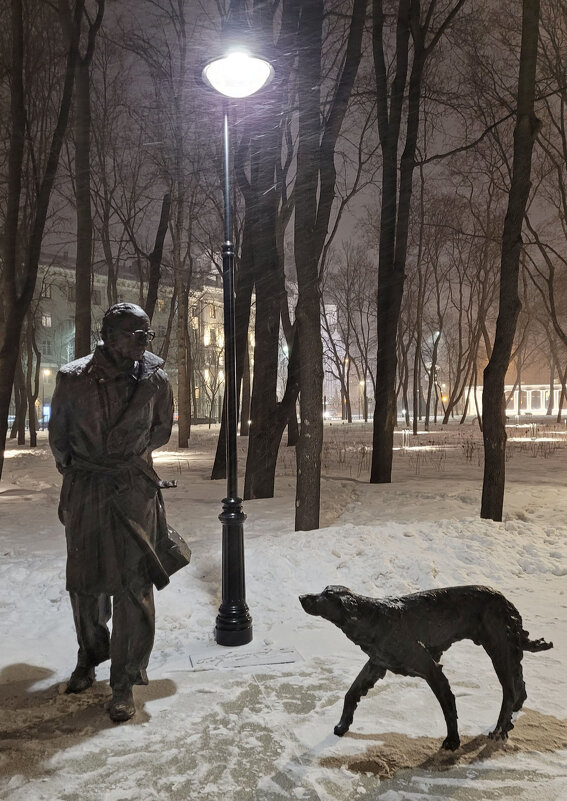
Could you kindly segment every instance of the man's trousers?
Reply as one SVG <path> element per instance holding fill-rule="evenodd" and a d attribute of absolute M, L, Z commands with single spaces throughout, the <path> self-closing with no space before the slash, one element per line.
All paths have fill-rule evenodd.
<path fill-rule="evenodd" d="M 111 662 L 110 684 L 113 689 L 125 689 L 135 684 L 148 684 L 146 670 L 153 645 L 155 630 L 155 614 L 152 584 L 134 578 L 122 591 L 113 595 L 88 595 L 71 592 L 70 597 L 79 647 L 77 666 L 91 668 L 110 658 Z M 112 615 L 112 633 L 110 634 L 107 624 Z"/>

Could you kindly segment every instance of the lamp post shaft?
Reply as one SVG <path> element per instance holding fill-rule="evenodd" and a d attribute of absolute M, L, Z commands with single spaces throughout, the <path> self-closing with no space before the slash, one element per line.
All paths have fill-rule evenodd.
<path fill-rule="evenodd" d="M 225 242 L 232 242 L 233 235 L 232 226 L 231 193 L 230 149 L 229 119 L 227 103 L 225 100 L 224 107 L 223 134 L 223 173 L 224 183 L 223 187 L 224 207 L 224 232 Z"/>
<path fill-rule="evenodd" d="M 222 599 L 216 621 L 215 638 L 219 645 L 234 646 L 249 643 L 252 639 L 252 620 L 245 600 L 245 576 L 243 524 L 246 517 L 242 510 L 242 499 L 238 496 L 237 453 L 238 399 L 237 393 L 236 366 L 235 286 L 234 275 L 234 246 L 232 240 L 232 222 L 230 202 L 230 151 L 228 111 L 225 107 L 224 120 L 224 224 L 225 241 L 222 248 L 225 360 L 226 475 L 227 481 L 227 496 L 223 501 L 223 512 L 218 516 L 222 524 Z"/>

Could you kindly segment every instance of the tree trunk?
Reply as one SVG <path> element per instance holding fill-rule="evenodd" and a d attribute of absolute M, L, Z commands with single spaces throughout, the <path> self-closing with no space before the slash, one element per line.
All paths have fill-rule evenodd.
<path fill-rule="evenodd" d="M 240 437 L 249 437 L 251 413 L 251 376 L 250 361 L 248 341 L 247 343 L 246 353 L 244 357 L 243 364 L 242 391 L 240 429 Z"/>
<path fill-rule="evenodd" d="M 25 385 L 25 377 L 22 364 L 21 353 L 18 352 L 18 357 L 14 380 L 15 419 L 12 436 L 17 436 L 17 444 L 22 446 L 26 444 L 25 425 L 26 419 L 27 401 Z"/>
<path fill-rule="evenodd" d="M 485 461 L 481 508 L 481 518 L 502 521 L 505 480 L 505 463 L 506 441 L 504 394 L 504 382 L 509 365 L 519 312 L 521 307 L 518 289 L 519 266 L 522 247 L 522 226 L 530 188 L 531 163 L 534 141 L 538 128 L 538 122 L 534 114 L 534 102 L 539 20 L 539 0 L 523 0 L 522 42 L 521 43 L 517 117 L 514 135 L 514 153 L 511 184 L 502 237 L 502 245 L 499 308 L 493 351 L 484 373 L 483 404 L 483 432 Z"/>
<path fill-rule="evenodd" d="M 438 346 L 440 335 L 434 339 L 430 371 L 429 375 L 425 417 L 425 430 L 428 432 L 431 415 L 432 398 L 436 387 L 436 380 L 437 358 Z M 434 420 L 435 424 L 437 422 L 436 415 L 437 417 L 436 404 L 435 402 Z"/>
<path fill-rule="evenodd" d="M 189 444 L 191 413 L 191 400 L 190 383 L 188 367 L 187 328 L 188 310 L 188 291 L 180 268 L 176 274 L 178 307 L 177 312 L 177 358 L 178 380 L 178 448 L 187 448 Z"/>
<path fill-rule="evenodd" d="M 97 32 L 101 26 L 104 12 L 105 0 L 96 0 L 97 10 L 96 17 L 92 21 L 87 13 L 80 15 L 86 19 L 87 29 L 85 55 L 77 57 L 75 84 L 76 88 L 75 117 L 75 171 L 77 234 L 77 245 L 75 279 L 75 359 L 87 355 L 91 350 L 91 301 L 93 229 L 91 203 L 91 167 L 90 163 L 91 143 L 91 118 L 90 67 L 94 53 Z"/>
<path fill-rule="evenodd" d="M 384 14 L 380 0 L 374 0 L 373 21 L 373 51 L 378 99 L 378 126 L 383 158 L 382 175 L 382 197 L 378 272 L 376 401 L 373 425 L 373 447 L 370 483 L 388 483 L 392 480 L 393 434 L 396 421 L 396 379 L 397 367 L 396 340 L 403 285 L 405 263 L 400 272 L 396 263 L 396 234 L 398 203 L 398 146 L 409 59 L 410 24 L 409 20 L 410 0 L 400 0 L 397 31 L 397 69 L 389 99 L 388 94 L 383 36 Z"/>
<path fill-rule="evenodd" d="M 38 369 L 34 370 L 34 361 L 33 338 L 32 321 L 29 315 L 26 330 L 26 358 L 27 362 L 26 375 L 26 392 L 28 412 L 28 418 L 30 447 L 37 447 L 37 428 L 38 420 L 36 410 L 36 402 L 38 395 Z"/>
<path fill-rule="evenodd" d="M 91 303 L 92 247 L 92 223 L 90 181 L 90 142 L 91 120 L 90 97 L 90 75 L 89 62 L 81 58 L 77 65 L 76 75 L 75 110 L 75 174 L 76 196 L 77 242 L 75 277 L 75 359 L 87 355 L 91 350 Z"/>
<path fill-rule="evenodd" d="M 321 454 L 323 439 L 322 411 L 323 383 L 322 346 L 320 323 L 320 301 L 318 267 L 319 255 L 313 247 L 312 234 L 316 224 L 319 177 L 320 94 L 322 32 L 324 5 L 323 0 L 310 0 L 301 4 L 301 18 L 299 30 L 299 58 L 298 69 L 300 77 L 298 95 L 299 121 L 299 136 L 297 158 L 295 225 L 295 256 L 298 280 L 298 301 L 296 311 L 296 320 L 300 353 L 300 437 L 296 448 L 297 466 L 295 524 L 295 530 L 311 530 L 319 527 Z"/>
<path fill-rule="evenodd" d="M 250 238 L 244 235 L 242 242 L 242 251 L 240 260 L 237 262 L 235 302 L 236 350 L 236 383 L 238 406 L 240 406 L 240 391 L 245 361 L 249 359 L 247 342 L 253 286 L 253 278 L 251 266 L 253 258 L 249 250 L 250 244 Z M 213 467 L 211 474 L 211 479 L 216 480 L 226 477 L 226 430 L 225 397 L 223 397 L 221 423 Z"/>
<path fill-rule="evenodd" d="M 5 225 L 3 270 L 0 280 L 0 298 L 4 306 L 0 327 L 0 478 L 2 474 L 10 404 L 15 371 L 17 366 L 22 325 L 34 293 L 42 240 L 49 204 L 69 115 L 73 88 L 80 22 L 84 3 L 77 0 L 72 21 L 62 12 L 62 23 L 68 26 L 69 42 L 64 80 L 59 106 L 57 122 L 49 144 L 49 155 L 37 189 L 37 204 L 30 225 L 30 236 L 25 254 L 22 280 L 17 283 L 17 265 L 23 255 L 18 253 L 21 188 L 21 177 L 26 129 L 25 95 L 23 82 L 24 54 L 22 11 L 22 0 L 13 0 L 11 7 L 11 34 L 10 139 L 8 161 L 8 194 Z"/>
<path fill-rule="evenodd" d="M 10 136 L 8 162 L 8 191 L 4 241 L 4 262 L 0 286 L 1 291 L 0 300 L 4 305 L 1 317 L 3 325 L 0 342 L 0 445 L 2 449 L 0 456 L 0 477 L 2 473 L 10 403 L 14 378 L 20 357 L 20 335 L 26 310 L 16 306 L 17 300 L 16 280 L 18 256 L 18 241 L 22 166 L 23 162 L 26 122 L 23 75 L 24 61 L 24 48 L 22 6 L 21 0 L 13 0 L 11 7 L 11 57 Z"/>
<path fill-rule="evenodd" d="M 441 21 L 437 20 L 431 42 L 426 46 L 425 38 L 434 15 L 427 13 L 421 15 L 427 22 L 420 19 L 420 4 L 405 0 L 398 1 L 395 62 L 396 70 L 391 86 L 388 91 L 389 56 L 384 40 L 385 13 L 382 0 L 373 0 L 373 53 L 376 83 L 378 130 L 383 159 L 378 279 L 378 297 L 376 397 L 373 433 L 373 448 L 370 483 L 391 483 L 393 436 L 396 419 L 396 373 L 397 367 L 396 338 L 401 307 L 406 263 L 413 176 L 420 119 L 421 87 L 426 60 L 465 1 L 457 0 Z M 398 161 L 398 152 L 402 130 L 402 115 L 407 102 L 407 119 L 404 150 Z M 406 91 L 410 48 L 410 32 L 413 46 L 413 59 L 408 87 Z M 432 12 L 435 3 L 428 6 Z"/>
<path fill-rule="evenodd" d="M 362 37 L 365 22 L 366 0 L 354 0 L 345 57 L 331 105 L 328 110 L 324 127 L 321 132 L 322 35 L 324 12 L 324 0 L 302 0 L 298 33 L 298 72 L 300 76 L 298 88 L 298 142 L 295 193 L 295 257 L 298 281 L 298 296 L 296 319 L 299 344 L 300 416 L 300 435 L 297 447 L 297 469 L 295 530 L 310 530 L 319 527 L 321 453 L 323 441 L 323 355 L 320 318 L 320 293 L 318 267 L 327 234 L 332 204 L 335 196 L 336 172 L 334 162 L 336 144 L 360 62 Z"/>
<path fill-rule="evenodd" d="M 559 424 L 562 418 L 562 411 L 564 402 L 567 396 L 567 366 L 564 371 L 560 369 L 562 368 L 558 368 L 559 377 L 561 385 L 561 390 L 559 394 L 558 403 L 558 408 L 556 422 Z"/>
<path fill-rule="evenodd" d="M 155 310 L 161 274 L 161 264 L 163 253 L 164 240 L 167 233 L 168 227 L 171 204 L 171 197 L 170 193 L 166 193 L 163 198 L 162 203 L 160 219 L 153 249 L 149 256 L 149 271 L 148 288 L 145 306 L 145 310 L 151 321 Z"/>
<path fill-rule="evenodd" d="M 244 229 L 251 241 L 251 261 L 256 297 L 254 348 L 254 371 L 250 407 L 250 426 L 244 490 L 244 500 L 273 497 L 276 465 L 279 442 L 273 440 L 275 419 L 278 415 L 277 392 L 280 315 L 281 297 L 285 291 L 283 269 L 279 263 L 276 237 L 279 196 L 273 188 L 276 181 L 275 157 L 281 150 L 280 127 L 272 125 L 267 132 L 251 139 L 251 177 L 249 189 L 246 195 L 246 214 L 250 221 Z M 275 114 L 275 109 L 269 104 L 268 110 Z"/>
<path fill-rule="evenodd" d="M 555 377 L 555 365 L 553 359 L 550 359 L 550 366 L 549 389 L 549 398 L 546 410 L 546 416 L 551 416 L 553 408 L 554 393 Z"/>

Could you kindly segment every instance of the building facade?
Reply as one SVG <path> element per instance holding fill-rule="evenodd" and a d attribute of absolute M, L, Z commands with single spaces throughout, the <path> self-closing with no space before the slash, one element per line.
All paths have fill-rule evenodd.
<path fill-rule="evenodd" d="M 211 270 L 202 272 L 190 293 L 188 329 L 192 364 L 191 393 L 193 400 L 192 416 L 195 421 L 220 421 L 224 388 L 223 297 L 221 276 Z M 75 311 L 75 288 L 74 265 L 59 258 L 56 264 L 43 263 L 39 269 L 33 318 L 36 342 L 41 355 L 38 420 L 41 425 L 47 421 L 57 372 L 60 366 L 74 359 Z M 173 286 L 168 282 L 161 284 L 151 327 L 156 333 L 155 339 L 148 347 L 163 358 L 176 398 L 178 385 L 176 311 Z M 105 311 L 111 304 L 108 299 L 106 275 L 95 273 L 92 288 L 92 327 L 91 344 L 93 349 L 100 338 L 100 328 Z M 132 274 L 126 273 L 117 280 L 117 300 L 143 305 L 139 280 Z"/>

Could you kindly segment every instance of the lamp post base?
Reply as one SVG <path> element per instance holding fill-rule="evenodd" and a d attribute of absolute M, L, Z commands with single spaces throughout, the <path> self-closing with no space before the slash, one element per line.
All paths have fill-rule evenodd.
<path fill-rule="evenodd" d="M 222 526 L 222 600 L 216 620 L 215 637 L 217 644 L 225 646 L 235 646 L 244 645 L 252 641 L 253 635 L 252 619 L 245 598 L 245 578 L 243 524 L 246 517 L 242 510 L 242 502 L 240 498 L 224 498 L 223 503 L 223 511 L 219 516 Z"/>
<path fill-rule="evenodd" d="M 240 629 L 234 629 L 224 628 L 225 621 L 219 621 L 220 615 L 217 618 L 217 624 L 215 628 L 215 640 L 218 645 L 233 647 L 245 645 L 251 642 L 253 638 L 252 622 L 250 618 L 250 624 L 246 628 Z"/>

